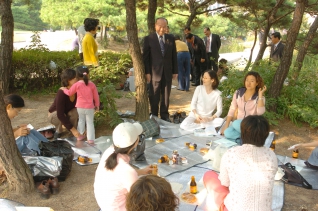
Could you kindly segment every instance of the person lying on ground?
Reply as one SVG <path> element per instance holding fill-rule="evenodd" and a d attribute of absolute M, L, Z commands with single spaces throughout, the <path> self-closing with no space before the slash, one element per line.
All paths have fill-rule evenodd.
<path fill-rule="evenodd" d="M 213 125 L 213 121 L 217 118 L 222 114 L 222 101 L 221 92 L 217 89 L 219 82 L 217 75 L 214 71 L 209 70 L 204 73 L 202 78 L 203 84 L 196 87 L 191 103 L 191 111 L 186 119 L 181 123 L 180 128 L 185 130 L 192 131 L 195 129 L 205 127 L 209 125 Z M 215 109 L 217 111 L 214 113 Z"/>
<path fill-rule="evenodd" d="M 38 146 L 41 141 L 45 142 L 49 142 L 48 141 L 42 134 L 35 130 L 28 127 L 27 124 L 24 124 L 17 127 L 18 128 L 13 128 L 14 138 L 15 136 L 17 146 L 22 155 L 36 155 L 36 152 L 39 156 L 40 152 L 40 151 Z M 4 99 L 5 104 L 7 113 L 10 120 L 11 120 L 16 117 L 25 105 L 22 97 L 18 95 L 14 94 L 12 94 L 5 96 Z"/>
<path fill-rule="evenodd" d="M 244 79 L 244 87 L 241 88 L 235 91 L 228 113 L 225 124 L 221 130 L 221 135 L 223 135 L 227 138 L 235 140 L 240 138 L 241 133 L 240 129 L 240 125 L 243 119 L 250 115 L 261 115 L 265 113 L 265 99 L 264 94 L 266 90 L 266 86 L 264 84 L 263 80 L 258 72 L 251 71 L 247 73 Z M 234 115 L 237 110 L 237 117 L 235 121 L 230 125 L 230 121 L 234 120 Z"/>
<path fill-rule="evenodd" d="M 179 204 L 179 200 L 172 190 L 170 183 L 163 178 L 159 177 L 156 175 L 148 175 L 138 179 L 132 186 L 129 193 L 127 194 L 126 203 L 126 207 L 127 211 L 175 211 Z"/>
<path fill-rule="evenodd" d="M 139 143 L 139 136 L 142 134 L 143 130 L 142 126 L 138 123 L 133 123 L 135 124 L 127 122 L 117 125 L 113 132 L 113 146 L 109 147 L 103 154 L 95 174 L 94 191 L 95 197 L 98 204 L 102 211 L 126 211 L 126 196 L 134 182 L 138 180 L 138 176 L 149 174 L 152 170 L 151 166 L 141 169 L 135 170 L 129 163 L 130 159 L 129 155 Z"/>
<path fill-rule="evenodd" d="M 271 210 L 272 200 L 272 192 L 274 184 L 274 178 L 278 168 L 277 159 L 275 153 L 268 148 L 263 146 L 269 133 L 269 123 L 263 116 L 251 115 L 245 118 L 244 118 L 241 124 L 241 136 L 243 145 L 231 148 L 224 154 L 221 160 L 220 171 L 219 175 L 213 171 L 206 172 L 203 178 L 204 184 L 208 192 L 208 197 L 213 197 L 215 203 L 220 210 L 229 211 L 235 210 L 254 211 L 267 211 Z"/>

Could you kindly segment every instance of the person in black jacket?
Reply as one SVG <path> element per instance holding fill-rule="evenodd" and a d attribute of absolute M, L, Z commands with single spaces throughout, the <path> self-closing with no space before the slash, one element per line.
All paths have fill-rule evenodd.
<path fill-rule="evenodd" d="M 202 75 L 206 69 L 206 52 L 204 43 L 202 39 L 190 33 L 186 35 L 186 39 L 189 44 L 189 48 L 191 55 L 191 62 L 194 66 L 194 78 L 195 76 L 192 86 L 196 86 L 200 85 L 200 80 Z"/>
<path fill-rule="evenodd" d="M 168 23 L 165 18 L 158 18 L 155 24 L 155 28 L 156 32 L 149 35 L 144 38 L 143 53 L 143 60 L 145 67 L 146 78 L 148 85 L 150 82 L 149 91 L 149 98 L 151 109 L 151 114 L 157 116 L 159 112 L 159 101 L 160 103 L 160 118 L 164 120 L 169 121 L 169 100 L 171 89 L 172 82 L 172 78 L 177 79 L 178 73 L 177 57 L 175 41 L 174 36 L 170 34 L 166 34 L 167 25 Z"/>

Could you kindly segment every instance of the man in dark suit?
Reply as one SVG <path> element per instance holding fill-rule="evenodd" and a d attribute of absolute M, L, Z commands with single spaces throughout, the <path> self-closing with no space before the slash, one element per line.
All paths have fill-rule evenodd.
<path fill-rule="evenodd" d="M 280 40 L 281 38 L 281 36 L 279 32 L 274 32 L 273 34 L 272 32 L 271 39 L 272 42 L 271 47 L 270 60 L 275 62 L 279 62 L 281 59 L 283 54 L 284 46 Z"/>
<path fill-rule="evenodd" d="M 219 51 L 221 45 L 221 41 L 220 36 L 216 34 L 212 34 L 208 26 L 207 28 L 204 28 L 204 33 L 206 37 L 204 38 L 205 48 L 206 46 L 207 62 L 207 68 L 209 69 L 214 68 L 212 69 L 216 72 L 218 71 L 218 67 Z"/>
<path fill-rule="evenodd" d="M 144 41 L 143 50 L 143 59 L 145 67 L 145 71 L 147 83 L 150 83 L 149 92 L 149 98 L 151 109 L 152 115 L 158 116 L 159 110 L 159 101 L 160 103 L 160 117 L 164 120 L 169 121 L 169 100 L 171 89 L 172 82 L 172 78 L 177 79 L 178 74 L 177 55 L 175 41 L 174 36 L 170 34 L 166 34 L 167 24 L 167 20 L 164 18 L 158 18 L 155 24 L 155 28 L 156 32 L 149 35 L 145 37 Z"/>
<path fill-rule="evenodd" d="M 205 46 L 202 39 L 190 33 L 186 35 L 186 40 L 187 40 L 191 56 L 191 62 L 194 66 L 194 80 L 192 86 L 196 86 L 200 85 L 200 82 L 201 76 L 206 69 L 206 55 Z"/>

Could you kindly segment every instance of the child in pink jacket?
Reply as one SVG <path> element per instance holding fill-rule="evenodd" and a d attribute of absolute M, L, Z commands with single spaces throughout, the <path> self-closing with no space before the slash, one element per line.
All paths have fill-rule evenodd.
<path fill-rule="evenodd" d="M 99 110 L 100 103 L 97 89 L 94 83 L 89 80 L 89 71 L 88 67 L 84 66 L 78 66 L 77 69 L 77 77 L 79 81 L 74 84 L 69 90 L 66 88 L 62 88 L 65 94 L 70 96 L 77 93 L 77 100 L 76 105 L 77 111 L 79 115 L 78 127 L 77 129 L 81 135 L 76 139 L 79 141 L 85 139 L 84 133 L 85 131 L 85 124 L 86 122 L 87 134 L 87 142 L 90 144 L 94 144 L 95 135 L 94 122 L 94 112 Z"/>

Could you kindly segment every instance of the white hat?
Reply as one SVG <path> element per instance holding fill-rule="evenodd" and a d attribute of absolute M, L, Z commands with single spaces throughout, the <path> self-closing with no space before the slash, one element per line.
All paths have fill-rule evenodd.
<path fill-rule="evenodd" d="M 117 126 L 116 127 L 113 132 L 113 142 L 116 147 L 121 148 L 125 148 L 130 146 L 134 144 L 136 141 L 138 137 L 143 131 L 142 125 L 138 123 L 134 123 L 124 122 L 125 123 L 121 123 Z"/>

